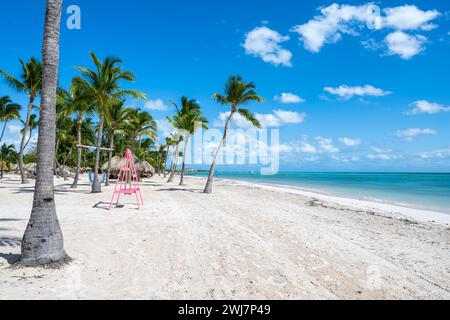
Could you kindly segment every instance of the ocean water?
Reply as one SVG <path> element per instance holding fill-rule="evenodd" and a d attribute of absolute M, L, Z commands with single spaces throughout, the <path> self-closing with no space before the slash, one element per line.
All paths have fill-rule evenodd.
<path fill-rule="evenodd" d="M 282 173 L 272 176 L 261 176 L 260 174 L 246 173 L 218 172 L 216 178 L 239 180 L 264 184 L 289 186 L 304 190 L 320 192 L 326 194 L 358 199 L 386 202 L 414 208 L 429 209 L 450 214 L 450 173 L 444 173 L 331 173 L 306 173 L 292 172 Z"/>

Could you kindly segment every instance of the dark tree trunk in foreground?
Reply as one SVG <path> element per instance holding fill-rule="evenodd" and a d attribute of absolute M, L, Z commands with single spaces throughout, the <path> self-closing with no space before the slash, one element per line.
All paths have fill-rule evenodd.
<path fill-rule="evenodd" d="M 220 143 L 218 147 L 211 166 L 206 185 L 204 191 L 205 194 L 211 194 L 212 192 L 213 181 L 217 159 L 222 147 L 223 147 L 225 141 L 227 136 L 228 131 L 230 127 L 231 121 L 235 111 L 232 111 L 225 125 L 223 138 Z"/>
<path fill-rule="evenodd" d="M 30 97 L 29 106 L 28 104 L 25 126 L 22 136 L 21 141 L 19 152 L 19 168 L 21 176 L 21 183 L 23 184 L 27 184 L 28 182 L 27 176 L 24 167 L 24 153 L 26 137 L 28 130 L 29 124 L 30 122 L 31 112 L 33 105 L 34 97 Z"/>
<path fill-rule="evenodd" d="M 186 161 L 187 145 L 188 147 L 190 137 L 189 134 L 188 134 L 185 139 L 185 143 L 183 157 L 183 161 L 182 165 L 181 176 L 179 185 L 182 186 L 184 185 L 184 177 L 186 165 Z"/>
<path fill-rule="evenodd" d="M 62 0 L 47 0 L 43 47 L 43 77 L 39 133 L 37 151 L 37 177 L 34 195 L 33 206 L 30 219 L 22 241 L 22 263 L 27 266 L 34 266 L 57 262 L 67 258 L 64 248 L 63 237 L 57 217 L 54 197 L 53 168 L 55 153 L 56 121 L 56 92 L 58 76 L 60 23 L 61 16 Z"/>
<path fill-rule="evenodd" d="M 113 151 L 112 150 L 114 147 L 114 134 L 111 134 L 110 143 L 109 149 L 110 148 L 108 156 L 108 165 L 106 177 L 106 181 L 105 186 L 110 186 L 110 175 L 112 163 L 112 155 Z"/>
<path fill-rule="evenodd" d="M 104 117 L 102 115 L 100 116 L 97 141 L 97 145 L 95 163 L 93 175 L 92 193 L 100 193 L 102 192 L 101 187 L 101 181 L 99 181 L 98 176 L 99 169 L 100 165 L 100 159 L 102 142 Z"/>
<path fill-rule="evenodd" d="M 78 186 L 81 164 L 82 152 L 82 148 L 80 147 L 82 140 L 82 131 L 81 133 L 82 127 L 82 120 L 83 118 L 81 112 L 78 116 L 77 123 L 77 159 L 75 175 L 73 183 L 71 187 L 72 189 L 76 189 Z"/>

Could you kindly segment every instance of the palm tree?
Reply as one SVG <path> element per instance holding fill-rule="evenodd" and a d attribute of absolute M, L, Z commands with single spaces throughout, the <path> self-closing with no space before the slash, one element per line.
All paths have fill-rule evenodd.
<path fill-rule="evenodd" d="M 94 111 L 94 106 L 90 103 L 85 100 L 83 95 L 84 93 L 82 88 L 78 87 L 75 81 L 72 81 L 70 89 L 70 93 L 62 89 L 58 90 L 58 103 L 65 114 L 71 116 L 74 112 L 76 115 L 76 125 L 77 147 L 77 155 L 75 175 L 73 183 L 71 187 L 73 189 L 77 189 L 80 173 L 81 162 L 82 154 L 82 126 L 84 117 L 91 115 Z"/>
<path fill-rule="evenodd" d="M 157 124 L 151 115 L 147 112 L 143 112 L 138 109 L 133 110 L 133 112 L 130 112 L 129 117 L 127 121 L 128 128 L 128 132 L 135 144 L 135 148 L 140 149 L 142 148 L 142 137 L 147 136 L 153 141 L 155 141 L 157 137 Z"/>
<path fill-rule="evenodd" d="M 15 148 L 13 144 L 9 145 L 3 144 L 0 149 L 0 179 L 3 179 L 3 172 L 6 167 L 7 169 L 8 171 L 9 169 L 11 156 L 15 153 Z"/>
<path fill-rule="evenodd" d="M 256 86 L 253 82 L 249 83 L 245 83 L 240 76 L 230 76 L 225 87 L 225 96 L 217 93 L 213 95 L 213 98 L 222 105 L 231 105 L 231 111 L 225 124 L 223 138 L 219 144 L 211 166 L 207 182 L 204 191 L 207 194 L 211 194 L 217 158 L 224 144 L 227 137 L 227 133 L 230 127 L 233 116 L 237 113 L 252 124 L 255 128 L 261 128 L 261 125 L 259 121 L 252 112 L 247 109 L 240 108 L 240 106 L 253 101 L 261 103 L 264 101 L 262 97 L 258 96 L 255 90 Z"/>
<path fill-rule="evenodd" d="M 94 177 L 92 187 L 92 193 L 101 193 L 101 185 L 98 179 L 98 175 L 103 134 L 103 127 L 107 110 L 116 102 L 128 96 L 138 99 L 145 99 L 146 97 L 144 93 L 133 90 L 122 90 L 120 87 L 121 80 L 130 81 L 134 81 L 135 77 L 133 73 L 129 71 L 124 71 L 117 65 L 123 61 L 113 57 L 107 57 L 104 61 L 100 61 L 92 51 L 90 54 L 95 66 L 95 71 L 84 67 L 77 67 L 82 76 L 74 78 L 75 83 L 83 90 L 84 101 L 92 103 L 96 107 L 96 111 L 99 117 L 97 137 L 96 155 L 94 169 Z"/>
<path fill-rule="evenodd" d="M 207 125 L 208 121 L 203 116 L 198 102 L 194 99 L 189 100 L 188 98 L 182 96 L 181 101 L 181 109 L 176 104 L 172 102 L 176 109 L 177 113 L 172 119 L 168 117 L 168 121 L 176 128 L 183 133 L 184 146 L 183 159 L 180 182 L 179 185 L 184 185 L 184 176 L 186 165 L 187 148 L 189 143 L 190 136 L 196 132 L 200 127 L 207 129 Z"/>
<path fill-rule="evenodd" d="M 18 79 L 0 69 L 0 74 L 2 74 L 9 85 L 18 92 L 24 92 L 28 94 L 29 102 L 27 109 L 27 114 L 25 122 L 25 129 L 22 135 L 19 153 L 19 166 L 22 180 L 22 184 L 29 183 L 25 173 L 23 160 L 25 140 L 34 101 L 37 95 L 41 92 L 42 84 L 42 64 L 36 58 L 32 58 L 26 63 L 20 59 L 19 60 L 22 69 L 21 80 Z"/>
<path fill-rule="evenodd" d="M 8 122 L 12 120 L 16 120 L 20 119 L 20 115 L 19 114 L 21 107 L 19 104 L 12 103 L 12 100 L 7 96 L 2 96 L 4 97 L 0 97 L 0 122 L 4 122 L 3 128 L 0 137 L 0 142 L 2 141 L 6 128 Z"/>
<path fill-rule="evenodd" d="M 175 145 L 175 141 L 170 137 L 166 137 L 165 139 L 166 145 L 166 156 L 164 166 L 163 168 L 164 172 L 164 178 L 166 178 L 166 170 L 169 158 L 170 152 L 170 148 Z"/>
<path fill-rule="evenodd" d="M 26 137 L 28 134 L 28 138 L 24 146 L 24 150 L 26 150 L 27 147 L 32 138 L 33 130 L 39 127 L 39 121 L 36 114 L 32 114 L 30 117 L 28 127 L 29 133 L 27 134 L 26 135 L 25 130 L 25 123 L 22 119 L 21 122 L 24 126 L 24 128 L 20 131 L 23 136 L 24 132 Z"/>
<path fill-rule="evenodd" d="M 121 100 L 112 105 L 111 108 L 109 108 L 105 117 L 106 124 L 108 128 L 110 145 L 109 146 L 108 163 L 108 167 L 106 177 L 106 181 L 105 186 L 110 186 L 110 174 L 111 170 L 113 149 L 114 149 L 115 137 L 118 134 L 124 134 L 123 126 L 124 127 L 129 116 L 134 110 L 134 109 L 128 107 L 124 109 L 125 100 Z"/>
<path fill-rule="evenodd" d="M 35 266 L 63 261 L 67 256 L 65 252 L 62 232 L 57 218 L 54 195 L 53 170 L 52 166 L 55 155 L 55 126 L 56 92 L 58 79 L 60 24 L 62 5 L 62 0 L 47 0 L 42 54 L 43 58 L 42 73 L 42 96 L 41 100 L 39 133 L 37 149 L 37 177 L 35 187 L 33 206 L 30 219 L 23 237 L 21 250 L 22 256 L 22 263 L 27 266 Z"/>

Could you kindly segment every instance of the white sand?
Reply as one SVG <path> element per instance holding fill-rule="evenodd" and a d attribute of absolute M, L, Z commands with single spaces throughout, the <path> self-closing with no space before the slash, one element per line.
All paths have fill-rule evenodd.
<path fill-rule="evenodd" d="M 388 205 L 326 196 L 294 190 L 226 181 L 216 182 L 214 195 L 202 195 L 203 179 L 187 178 L 188 186 L 181 188 L 157 178 L 144 182 L 145 207 L 138 212 L 133 205 L 106 211 L 113 187 L 104 188 L 104 193 L 99 195 L 89 194 L 89 186 L 85 183 L 76 193 L 69 189 L 70 182 L 56 181 L 58 213 L 65 238 L 66 251 L 74 260 L 70 265 L 58 270 L 10 268 L 10 263 L 16 260 L 20 251 L 20 241 L 30 215 L 33 185 L 22 187 L 18 182 L 18 177 L 8 176 L 0 184 L 0 299 L 218 299 L 391 299 L 425 298 L 450 299 L 450 233 L 448 216 Z"/>

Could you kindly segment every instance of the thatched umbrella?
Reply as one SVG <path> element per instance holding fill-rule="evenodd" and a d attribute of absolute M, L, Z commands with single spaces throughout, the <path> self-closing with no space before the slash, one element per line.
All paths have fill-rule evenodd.
<path fill-rule="evenodd" d="M 122 162 L 122 158 L 118 156 L 116 156 L 111 159 L 111 161 L 110 176 L 115 179 L 116 178 L 117 178 L 120 171 L 120 167 Z M 107 162 L 102 166 L 102 169 L 105 173 L 108 169 L 108 162 Z"/>
<path fill-rule="evenodd" d="M 150 165 L 151 164 L 146 161 L 140 161 L 136 163 L 136 168 L 140 175 L 144 177 L 149 177 L 154 176 L 156 171 L 155 171 L 154 167 Z"/>
<path fill-rule="evenodd" d="M 29 178 L 35 178 L 37 175 L 37 164 L 35 163 L 30 163 L 26 165 L 25 164 L 24 168 Z"/>

